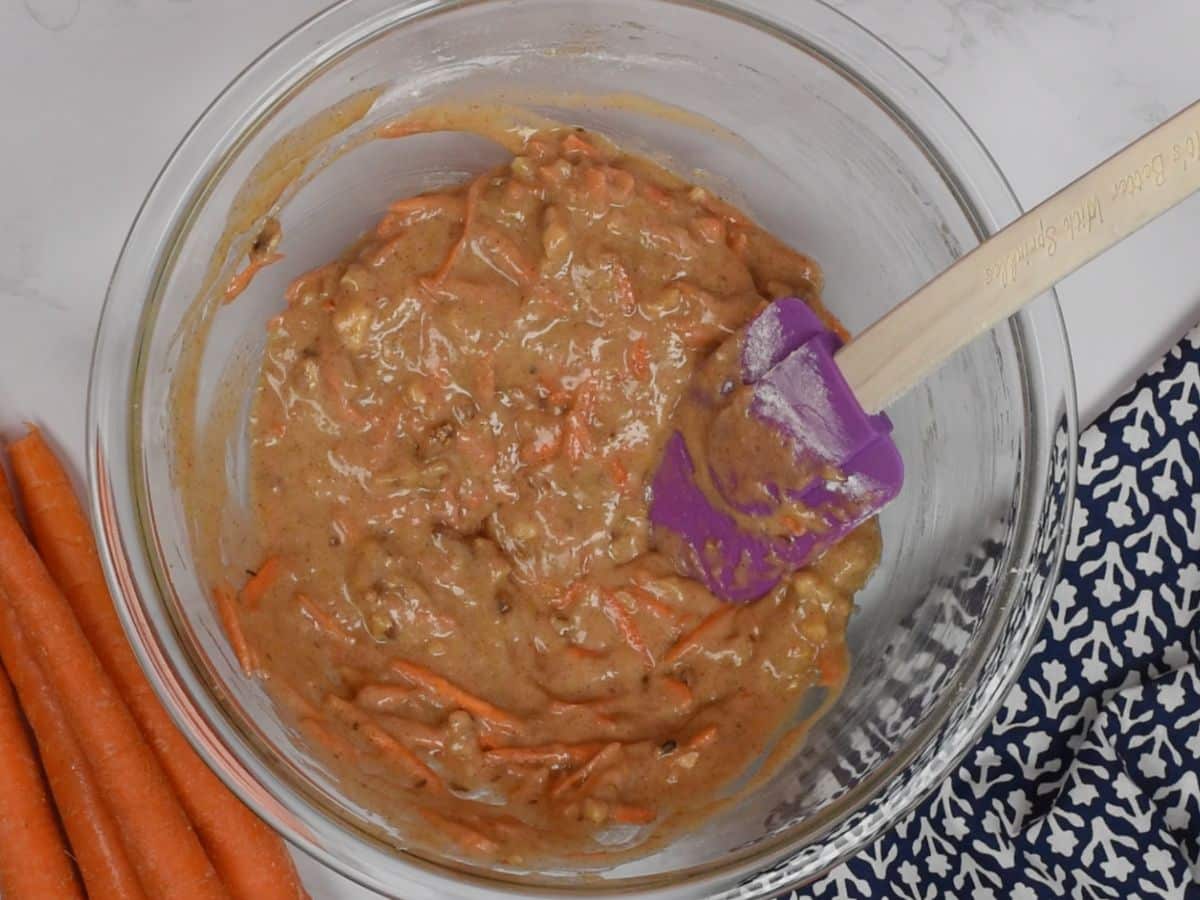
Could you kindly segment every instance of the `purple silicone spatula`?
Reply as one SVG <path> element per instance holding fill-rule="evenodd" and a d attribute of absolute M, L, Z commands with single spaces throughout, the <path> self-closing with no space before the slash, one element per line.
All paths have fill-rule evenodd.
<path fill-rule="evenodd" d="M 650 516 L 658 549 L 673 556 L 678 570 L 704 582 L 718 597 L 735 603 L 756 600 L 885 506 L 902 490 L 903 464 L 883 410 L 980 334 L 1002 322 L 1067 275 L 1200 188 L 1200 103 L 1193 104 L 1040 204 L 970 252 L 844 346 L 801 299 L 787 298 L 773 302 L 733 339 L 740 342 L 740 370 L 727 389 L 742 391 L 744 416 L 712 414 L 698 443 L 702 447 L 763 447 L 761 428 L 789 455 L 795 466 L 768 466 L 748 494 L 745 481 L 756 478 L 753 454 L 731 463 L 728 451 L 713 461 L 701 454 L 698 473 L 691 444 L 678 430 L 668 440 L 651 488 Z M 804 510 L 799 526 L 780 529 L 781 514 Z"/>

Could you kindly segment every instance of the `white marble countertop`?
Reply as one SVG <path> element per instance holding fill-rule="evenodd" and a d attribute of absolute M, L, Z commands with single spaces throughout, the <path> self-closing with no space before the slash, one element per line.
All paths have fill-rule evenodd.
<path fill-rule="evenodd" d="M 0 106 L 7 126 L 0 148 L 4 185 L 0 207 L 0 407 L 3 429 L 35 417 L 82 459 L 85 390 L 92 339 L 106 284 L 122 240 L 151 180 L 186 129 L 221 88 L 275 38 L 327 4 L 323 0 L 9 0 L 0 6 Z M 1200 95 L 1200 73 L 1195 54 L 1200 31 L 1200 6 L 1189 0 L 905 0 L 839 0 L 835 4 L 892 43 L 943 91 L 988 146 L 1025 206 L 1029 206 Z M 1200 197 L 1193 198 L 1062 284 L 1060 294 L 1074 355 L 1082 421 L 1088 422 L 1200 316 Z M 308 859 L 301 862 L 314 898 L 370 897 Z"/>

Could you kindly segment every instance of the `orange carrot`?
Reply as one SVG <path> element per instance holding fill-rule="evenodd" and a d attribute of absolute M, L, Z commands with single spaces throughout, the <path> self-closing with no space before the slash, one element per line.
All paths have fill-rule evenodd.
<path fill-rule="evenodd" d="M 235 900 L 280 900 L 306 897 L 293 863 L 281 839 L 231 792 L 193 750 L 166 714 L 130 648 L 108 592 L 90 528 L 64 470 L 36 429 L 10 447 L 12 462 L 36 544 L 51 574 L 60 586 L 108 676 L 112 678 L 163 768 L 228 890 Z"/>
<path fill-rule="evenodd" d="M 585 422 L 589 422 L 594 411 L 596 400 L 596 387 L 593 381 L 589 379 L 580 384 L 575 390 L 572 413 L 582 418 Z"/>
<path fill-rule="evenodd" d="M 227 303 L 231 302 L 247 289 L 255 276 L 263 269 L 283 259 L 283 255 L 278 253 L 263 254 L 251 260 L 243 270 L 232 277 L 226 287 L 222 303 Z"/>
<path fill-rule="evenodd" d="M 541 464 L 551 461 L 557 457 L 562 446 L 562 434 L 560 429 L 556 428 L 537 429 L 533 441 L 521 447 L 519 454 L 522 461 L 528 464 Z"/>
<path fill-rule="evenodd" d="M 395 139 L 428 132 L 431 126 L 431 122 L 404 117 L 381 125 L 376 133 L 381 139 Z"/>
<path fill-rule="evenodd" d="M 670 194 L 662 188 L 646 181 L 642 186 L 641 191 L 646 200 L 662 209 L 669 209 L 672 205 L 672 199 Z"/>
<path fill-rule="evenodd" d="M 352 425 L 363 425 L 367 420 L 357 407 L 352 388 L 350 383 L 353 379 L 352 363 L 346 356 L 335 354 L 325 354 L 319 362 L 319 375 L 329 391 L 342 421 Z"/>
<path fill-rule="evenodd" d="M 414 688 L 393 684 L 365 684 L 357 691 L 354 702 L 360 707 L 374 712 L 389 713 L 393 712 L 407 704 L 418 691 Z"/>
<path fill-rule="evenodd" d="M 38 746 L 38 753 L 63 826 L 86 889 L 91 896 L 121 900 L 144 900 L 145 896 L 122 843 L 119 830 L 97 789 L 89 764 L 23 634 L 15 611 L 0 591 L 0 660 L 7 671 Z M 0 506 L 15 514 L 16 504 L 4 474 L 0 468 Z"/>
<path fill-rule="evenodd" d="M 718 629 L 724 626 L 733 615 L 735 611 L 734 606 L 724 605 L 708 615 L 693 631 L 680 638 L 670 649 L 664 658 L 664 663 L 670 665 L 682 658 L 689 651 L 697 647 Z"/>
<path fill-rule="evenodd" d="M 615 726 L 615 722 L 611 717 L 603 714 L 585 703 L 579 703 L 559 701 L 554 701 L 547 707 L 549 714 L 557 716 L 578 713 L 585 713 L 591 721 L 592 725 L 605 728 Z"/>
<path fill-rule="evenodd" d="M 389 213 L 419 217 L 411 220 L 408 224 L 447 212 L 457 214 L 462 203 L 461 198 L 454 194 L 423 194 L 417 196 L 406 198 L 395 201 L 388 207 Z"/>
<path fill-rule="evenodd" d="M 690 706 L 693 701 L 693 694 L 687 684 L 675 678 L 666 677 L 662 679 L 662 686 L 668 693 L 672 695 L 678 705 L 682 707 Z"/>
<path fill-rule="evenodd" d="M 524 251 L 510 238 L 497 228 L 486 227 L 481 229 L 476 245 L 479 251 L 483 252 L 497 271 L 518 286 L 527 288 L 537 279 L 537 269 L 526 257 Z"/>
<path fill-rule="evenodd" d="M 282 573 L 282 565 L 278 557 L 272 556 L 263 562 L 258 570 L 246 583 L 243 587 L 240 596 L 243 603 L 250 609 L 255 609 Z"/>
<path fill-rule="evenodd" d="M 410 226 L 429 220 L 438 216 L 448 214 L 456 218 L 462 214 L 463 199 L 457 195 L 438 194 L 436 195 L 421 195 L 396 201 L 390 205 L 388 213 L 376 228 L 376 235 L 382 239 L 394 239 Z"/>
<path fill-rule="evenodd" d="M 400 247 L 407 238 L 407 234 L 402 232 L 396 236 L 389 239 L 379 246 L 370 256 L 367 261 L 371 267 L 377 268 L 383 265 L 396 254 Z"/>
<path fill-rule="evenodd" d="M 639 806 L 618 804 L 610 808 L 610 816 L 613 821 L 624 824 L 635 824 L 642 825 L 652 823 L 657 817 L 656 813 L 651 809 Z"/>
<path fill-rule="evenodd" d="M 608 656 L 607 652 L 594 650 L 575 644 L 568 644 L 564 651 L 565 654 L 579 660 L 586 661 L 593 661 L 605 658 Z"/>
<path fill-rule="evenodd" d="M 680 612 L 661 600 L 649 590 L 636 585 L 626 585 L 621 590 L 634 598 L 640 606 L 649 610 L 660 619 L 671 624 L 678 624 L 681 618 Z"/>
<path fill-rule="evenodd" d="M 791 534 L 799 536 L 805 534 L 808 530 L 808 526 L 797 517 L 789 514 L 784 514 L 779 517 L 780 522 Z"/>
<path fill-rule="evenodd" d="M 818 683 L 824 686 L 832 686 L 841 682 L 845 676 L 849 665 L 849 658 L 845 644 L 823 646 L 817 657 L 817 664 L 820 678 Z"/>
<path fill-rule="evenodd" d="M 122 842 L 119 829 L 99 792 L 87 758 L 25 640 L 15 612 L 0 594 L 0 654 L 37 742 L 39 755 L 74 857 L 89 896 L 118 900 L 145 900 L 145 895 Z M 0 890 L 5 879 L 0 875 Z"/>
<path fill-rule="evenodd" d="M 84 898 L 55 817 L 54 809 L 47 795 L 34 751 L 30 745 L 20 711 L 4 671 L 0 668 L 0 797 L 4 798 L 0 804 L 0 893 L 12 900 L 41 900 L 45 898 Z M 4 514 L 11 520 L 11 514 L 6 509 Z"/>
<path fill-rule="evenodd" d="M 399 217 L 391 215 L 386 215 L 375 228 L 375 236 L 387 244 L 405 236 L 407 231 L 407 224 Z"/>
<path fill-rule="evenodd" d="M 692 226 L 697 235 L 707 243 L 712 244 L 724 243 L 726 235 L 726 230 L 724 222 L 717 218 L 711 217 L 699 217 L 692 222 Z"/>
<path fill-rule="evenodd" d="M 502 747 L 489 750 L 484 753 L 484 761 L 488 763 L 539 766 L 553 766 L 582 765 L 603 748 L 602 744 L 591 743 L 579 744 L 565 744 L 557 743 L 543 746 L 521 747 Z"/>
<path fill-rule="evenodd" d="M 717 739 L 719 732 L 717 725 L 710 725 L 700 730 L 687 741 L 685 748 L 689 750 L 693 750 L 700 749 L 709 745 Z"/>
<path fill-rule="evenodd" d="M 0 509 L 0 586 L 11 603 L 37 662 L 62 704 L 70 726 L 88 751 L 99 788 L 120 828 L 127 850 L 147 894 L 155 898 L 228 897 L 162 771 L 64 599 L 11 513 Z"/>
<path fill-rule="evenodd" d="M 399 740 L 414 747 L 439 752 L 445 750 L 445 740 L 439 729 L 393 715 L 384 714 L 377 718 L 380 727 Z"/>
<path fill-rule="evenodd" d="M 610 206 L 609 193 L 609 185 L 604 173 L 598 168 L 593 167 L 587 169 L 584 174 L 585 196 L 592 211 L 597 214 L 602 214 Z"/>
<path fill-rule="evenodd" d="M 419 665 L 405 660 L 396 660 L 390 665 L 395 671 L 414 684 L 439 698 L 448 705 L 463 709 L 480 719 L 507 730 L 518 730 L 523 723 L 519 718 L 464 690 L 446 679 Z"/>
<path fill-rule="evenodd" d="M 727 244 L 732 252 L 741 260 L 745 261 L 748 255 L 749 241 L 747 234 L 743 231 L 733 231 L 728 234 Z"/>
<path fill-rule="evenodd" d="M 619 262 L 613 261 L 612 268 L 616 300 L 621 311 L 626 316 L 633 316 L 638 310 L 637 300 L 632 281 L 625 267 Z"/>
<path fill-rule="evenodd" d="M 434 771 L 402 743 L 375 723 L 370 716 L 349 702 L 331 694 L 326 700 L 326 704 L 334 714 L 351 726 L 384 757 L 395 762 L 414 778 L 416 788 L 428 788 L 435 793 L 445 792 L 444 783 L 438 774 Z"/>
<path fill-rule="evenodd" d="M 296 603 L 302 613 L 313 625 L 320 632 L 329 637 L 342 642 L 352 644 L 355 638 L 334 618 L 304 594 L 296 594 Z"/>
<path fill-rule="evenodd" d="M 539 379 L 539 384 L 545 392 L 545 401 L 546 405 L 557 410 L 565 409 L 572 401 L 572 393 L 563 387 L 559 378 L 554 376 L 542 375 Z"/>
<path fill-rule="evenodd" d="M 586 582 L 581 580 L 577 580 L 570 585 L 561 595 L 550 602 L 551 606 L 560 611 L 564 611 L 568 610 L 576 604 L 588 590 L 588 586 Z"/>
<path fill-rule="evenodd" d="M 245 676 L 250 678 L 255 674 L 257 667 L 254 653 L 247 640 L 241 625 L 232 590 L 225 585 L 217 585 L 212 588 L 213 602 L 224 631 Z"/>
<path fill-rule="evenodd" d="M 0 468 L 0 507 L 6 509 L 15 516 L 17 511 L 15 500 L 5 475 L 2 468 Z"/>
<path fill-rule="evenodd" d="M 489 817 L 477 817 L 478 821 L 486 821 L 495 834 L 508 838 L 520 837 L 526 840 L 536 833 L 536 829 L 516 817 L 509 815 L 500 815 Z"/>
<path fill-rule="evenodd" d="M 649 381 L 651 377 L 650 354 L 647 342 L 644 337 L 640 337 L 632 343 L 629 352 L 629 359 L 628 363 L 630 372 L 636 380 L 644 382 Z"/>
<path fill-rule="evenodd" d="M 531 194 L 531 189 L 523 183 L 514 179 L 509 181 L 506 185 L 504 191 L 504 196 L 505 206 L 510 209 L 519 208 L 528 199 Z"/>
<path fill-rule="evenodd" d="M 540 179 L 547 185 L 553 188 L 561 188 L 574 172 L 570 163 L 565 160 L 556 160 L 537 169 Z"/>
<path fill-rule="evenodd" d="M 604 155 L 599 149 L 572 132 L 562 140 L 561 146 L 564 156 L 593 159 L 603 159 Z"/>
<path fill-rule="evenodd" d="M 700 322 L 689 328 L 680 332 L 680 336 L 685 347 L 690 350 L 697 351 L 707 350 L 717 343 L 727 332 L 723 330 L 721 326 L 710 323 Z"/>
<path fill-rule="evenodd" d="M 437 828 L 463 848 L 469 851 L 489 855 L 496 853 L 500 847 L 497 843 L 479 832 L 463 824 L 445 817 L 431 810 L 422 808 L 419 812 L 430 824 Z"/>
<path fill-rule="evenodd" d="M 292 281 L 285 291 L 285 299 L 290 306 L 296 303 L 301 297 L 305 289 L 331 272 L 339 270 L 343 264 L 339 262 L 332 262 L 302 274 Z"/>
<path fill-rule="evenodd" d="M 361 755 L 357 748 L 341 735 L 336 733 L 327 727 L 317 718 L 302 716 L 298 722 L 298 727 L 310 744 L 322 747 L 334 758 L 344 762 L 359 762 Z"/>
<path fill-rule="evenodd" d="M 608 464 L 608 468 L 609 474 L 615 486 L 621 491 L 628 485 L 629 479 L 629 474 L 624 464 L 619 457 L 613 456 Z"/>
<path fill-rule="evenodd" d="M 593 382 L 587 381 L 577 389 L 571 413 L 566 418 L 563 442 L 565 454 L 572 464 L 578 464 L 593 453 L 593 443 L 589 429 L 589 423 L 595 403 L 595 388 Z"/>
<path fill-rule="evenodd" d="M 577 465 L 593 453 L 593 443 L 586 425 L 577 417 L 573 415 L 567 418 L 563 444 L 566 455 L 570 462 Z"/>
<path fill-rule="evenodd" d="M 645 642 L 634 619 L 626 609 L 612 593 L 607 591 L 601 591 L 601 598 L 604 612 L 606 616 L 618 631 L 625 642 L 636 652 L 644 658 L 648 666 L 652 668 L 655 664 L 653 653 Z"/>
<path fill-rule="evenodd" d="M 583 784 L 591 775 L 611 762 L 621 753 L 622 747 L 621 742 L 612 742 L 607 744 L 588 760 L 584 765 L 560 779 L 550 790 L 550 796 L 555 799 L 568 791 Z"/>
<path fill-rule="evenodd" d="M 474 223 L 480 196 L 492 173 L 485 173 L 474 180 L 468 188 L 465 207 L 462 233 L 458 239 L 452 246 L 448 254 L 442 263 L 432 276 L 431 280 L 434 285 L 438 285 L 443 282 L 455 264 L 466 246 L 471 228 Z"/>
<path fill-rule="evenodd" d="M 744 226 L 749 224 L 748 219 L 739 209 L 702 188 L 692 188 L 691 198 L 709 212 L 720 217 L 731 225 Z"/>

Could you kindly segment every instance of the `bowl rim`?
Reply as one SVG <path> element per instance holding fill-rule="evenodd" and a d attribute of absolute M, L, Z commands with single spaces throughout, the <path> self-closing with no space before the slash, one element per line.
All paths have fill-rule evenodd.
<path fill-rule="evenodd" d="M 176 664 L 188 654 L 176 634 L 165 634 L 145 602 L 164 604 L 155 579 L 137 578 L 132 569 L 146 570 L 149 548 L 143 511 L 132 496 L 138 489 L 139 386 L 146 334 L 154 316 L 161 277 L 169 266 L 172 248 L 208 184 L 237 149 L 241 137 L 303 83 L 370 36 L 422 17 L 505 0 L 343 0 L 301 23 L 242 70 L 190 127 L 153 183 L 128 233 L 110 279 L 93 350 L 87 413 L 87 467 L 91 504 L 103 566 L 124 626 L 140 662 L 170 714 L 202 757 L 242 799 L 293 843 L 352 880 L 376 890 L 395 890 L 329 849 L 317 823 L 345 834 L 348 828 L 325 810 L 312 809 L 309 795 L 288 784 L 288 803 L 264 786 L 253 748 L 239 737 L 237 749 L 228 747 L 228 713 L 196 672 Z M 790 11 L 767 11 L 763 0 L 653 0 L 662 7 L 685 6 L 748 25 L 817 58 L 865 93 L 889 115 L 934 165 L 981 239 L 1021 210 L 997 164 L 962 117 L 929 81 L 880 38 L 822 0 L 792 0 Z M 1022 471 L 1022 503 L 1038 484 L 1026 471 L 1039 460 L 1034 406 L 1044 402 L 1045 377 L 1036 378 L 1040 347 L 1060 356 L 1057 377 L 1066 455 L 1065 490 L 1038 596 L 1029 599 L 1017 649 L 990 678 L 980 709 L 933 766 L 937 771 L 888 808 L 879 828 L 841 835 L 835 853 L 823 861 L 822 872 L 830 869 L 888 830 L 946 777 L 983 732 L 1035 643 L 1065 547 L 1074 488 L 1077 428 L 1074 382 L 1066 331 L 1053 290 L 1013 320 L 1029 427 Z M 778 838 L 748 858 L 649 878 L 649 885 L 626 880 L 594 890 L 573 891 L 571 896 L 602 896 L 636 887 L 647 897 L 701 896 L 693 891 L 720 887 L 739 897 L 782 891 L 821 874 L 788 868 L 798 857 L 795 839 Z M 532 888 L 493 878 L 479 878 L 401 850 L 391 853 L 404 869 L 452 879 L 456 889 L 471 897 Z M 948 724 L 954 690 L 949 692 L 908 740 L 908 753 L 891 760 L 866 781 L 895 782 Z M 992 634 L 978 646 L 958 677 L 964 685 L 976 679 L 998 635 Z M 879 796 L 868 792 L 855 809 L 842 809 L 806 846 L 821 842 Z M 1030 517 L 1020 517 L 1013 548 L 1032 546 Z M 120 320 L 136 302 L 136 340 Z M 119 396 L 128 413 L 124 419 L 105 410 Z M 807 35 L 789 27 L 788 16 L 806 17 Z M 333 34 L 314 52 L 312 37 L 329 29 Z M 1005 607 L 1022 601 L 1010 589 L 1002 594 Z M 906 107 L 923 104 L 919 126 Z"/>

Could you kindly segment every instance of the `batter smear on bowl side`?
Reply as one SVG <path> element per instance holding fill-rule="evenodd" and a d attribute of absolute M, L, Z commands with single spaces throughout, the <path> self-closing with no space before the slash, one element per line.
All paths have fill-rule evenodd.
<path fill-rule="evenodd" d="M 776 297 L 799 296 L 836 329 L 820 302 L 821 270 L 714 195 L 579 128 L 528 131 L 512 161 L 453 189 L 396 200 L 380 224 L 339 259 L 303 275 L 288 288 L 286 309 L 271 322 L 252 420 L 251 482 L 264 563 L 237 595 L 218 589 L 247 667 L 257 671 L 323 759 L 379 811 L 419 823 L 466 853 L 516 864 L 543 855 L 630 848 L 660 835 L 712 800 L 766 750 L 812 686 L 838 687 L 848 670 L 844 633 L 853 598 L 879 560 L 880 538 L 873 519 L 755 603 L 725 604 L 654 551 L 648 516 L 648 487 L 688 386 L 717 349 Z M 726 466 L 737 448 L 721 446 Z"/>

